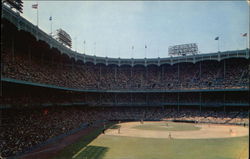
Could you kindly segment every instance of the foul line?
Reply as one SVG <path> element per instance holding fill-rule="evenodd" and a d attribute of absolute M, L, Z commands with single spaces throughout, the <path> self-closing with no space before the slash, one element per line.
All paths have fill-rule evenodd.
<path fill-rule="evenodd" d="M 76 153 L 72 158 L 76 158 L 82 151 L 85 151 L 83 150 L 87 147 L 84 147 Z"/>

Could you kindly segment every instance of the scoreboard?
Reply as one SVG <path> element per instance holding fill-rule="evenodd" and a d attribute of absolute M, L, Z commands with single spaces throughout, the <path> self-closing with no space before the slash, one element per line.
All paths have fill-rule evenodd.
<path fill-rule="evenodd" d="M 55 36 L 56 40 L 57 40 L 64 45 L 70 48 L 72 47 L 72 41 L 70 35 L 65 31 L 61 29 L 57 29 L 56 32 L 56 38 Z"/>
<path fill-rule="evenodd" d="M 196 43 L 189 43 L 191 44 L 186 44 L 178 45 L 170 46 L 168 49 L 168 54 L 171 56 L 180 56 L 193 55 L 198 54 L 198 47 Z"/>

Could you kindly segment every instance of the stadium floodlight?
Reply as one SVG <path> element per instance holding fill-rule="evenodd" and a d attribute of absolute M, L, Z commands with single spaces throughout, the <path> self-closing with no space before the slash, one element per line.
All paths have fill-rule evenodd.
<path fill-rule="evenodd" d="M 195 43 L 189 43 L 191 44 L 186 44 L 178 45 L 170 46 L 168 49 L 168 54 L 171 56 L 180 56 L 180 55 L 184 56 L 189 55 L 193 55 L 198 54 L 198 45 Z"/>
<path fill-rule="evenodd" d="M 17 10 L 18 12 L 23 13 L 23 4 L 22 0 L 4 0 L 1 2 L 6 4 L 11 8 L 13 8 Z"/>
<path fill-rule="evenodd" d="M 70 48 L 72 47 L 72 41 L 70 35 L 65 31 L 61 29 L 57 29 L 56 32 L 55 39 L 64 45 Z"/>

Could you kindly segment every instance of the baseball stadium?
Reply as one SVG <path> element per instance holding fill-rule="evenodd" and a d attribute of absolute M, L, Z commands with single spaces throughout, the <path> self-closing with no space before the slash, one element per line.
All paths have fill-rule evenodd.
<path fill-rule="evenodd" d="M 22 10 L 16 6 L 21 0 L 7 0 L 2 3 L 1 26 L 1 67 L 0 138 L 0 159 L 249 159 L 249 151 L 249 48 L 220 51 L 220 50 L 208 53 L 198 53 L 196 44 L 178 45 L 169 48 L 173 56 L 145 58 L 130 58 L 112 57 L 84 54 L 71 48 L 72 43 L 70 34 L 61 29 L 57 30 L 56 37 L 52 36 L 20 14 Z M 247 39 L 249 35 L 245 32 L 242 36 Z M 38 10 L 38 3 L 31 8 Z M 150 45 L 148 44 L 142 49 L 149 49 Z M 136 49 L 132 45 L 132 50 Z"/>

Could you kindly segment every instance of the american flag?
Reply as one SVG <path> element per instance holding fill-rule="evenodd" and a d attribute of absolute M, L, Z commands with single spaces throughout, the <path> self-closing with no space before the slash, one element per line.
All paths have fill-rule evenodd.
<path fill-rule="evenodd" d="M 38 4 L 34 4 L 33 3 L 32 8 L 37 9 L 38 8 Z"/>
<path fill-rule="evenodd" d="M 243 37 L 246 37 L 247 35 L 247 33 L 242 34 Z"/>

